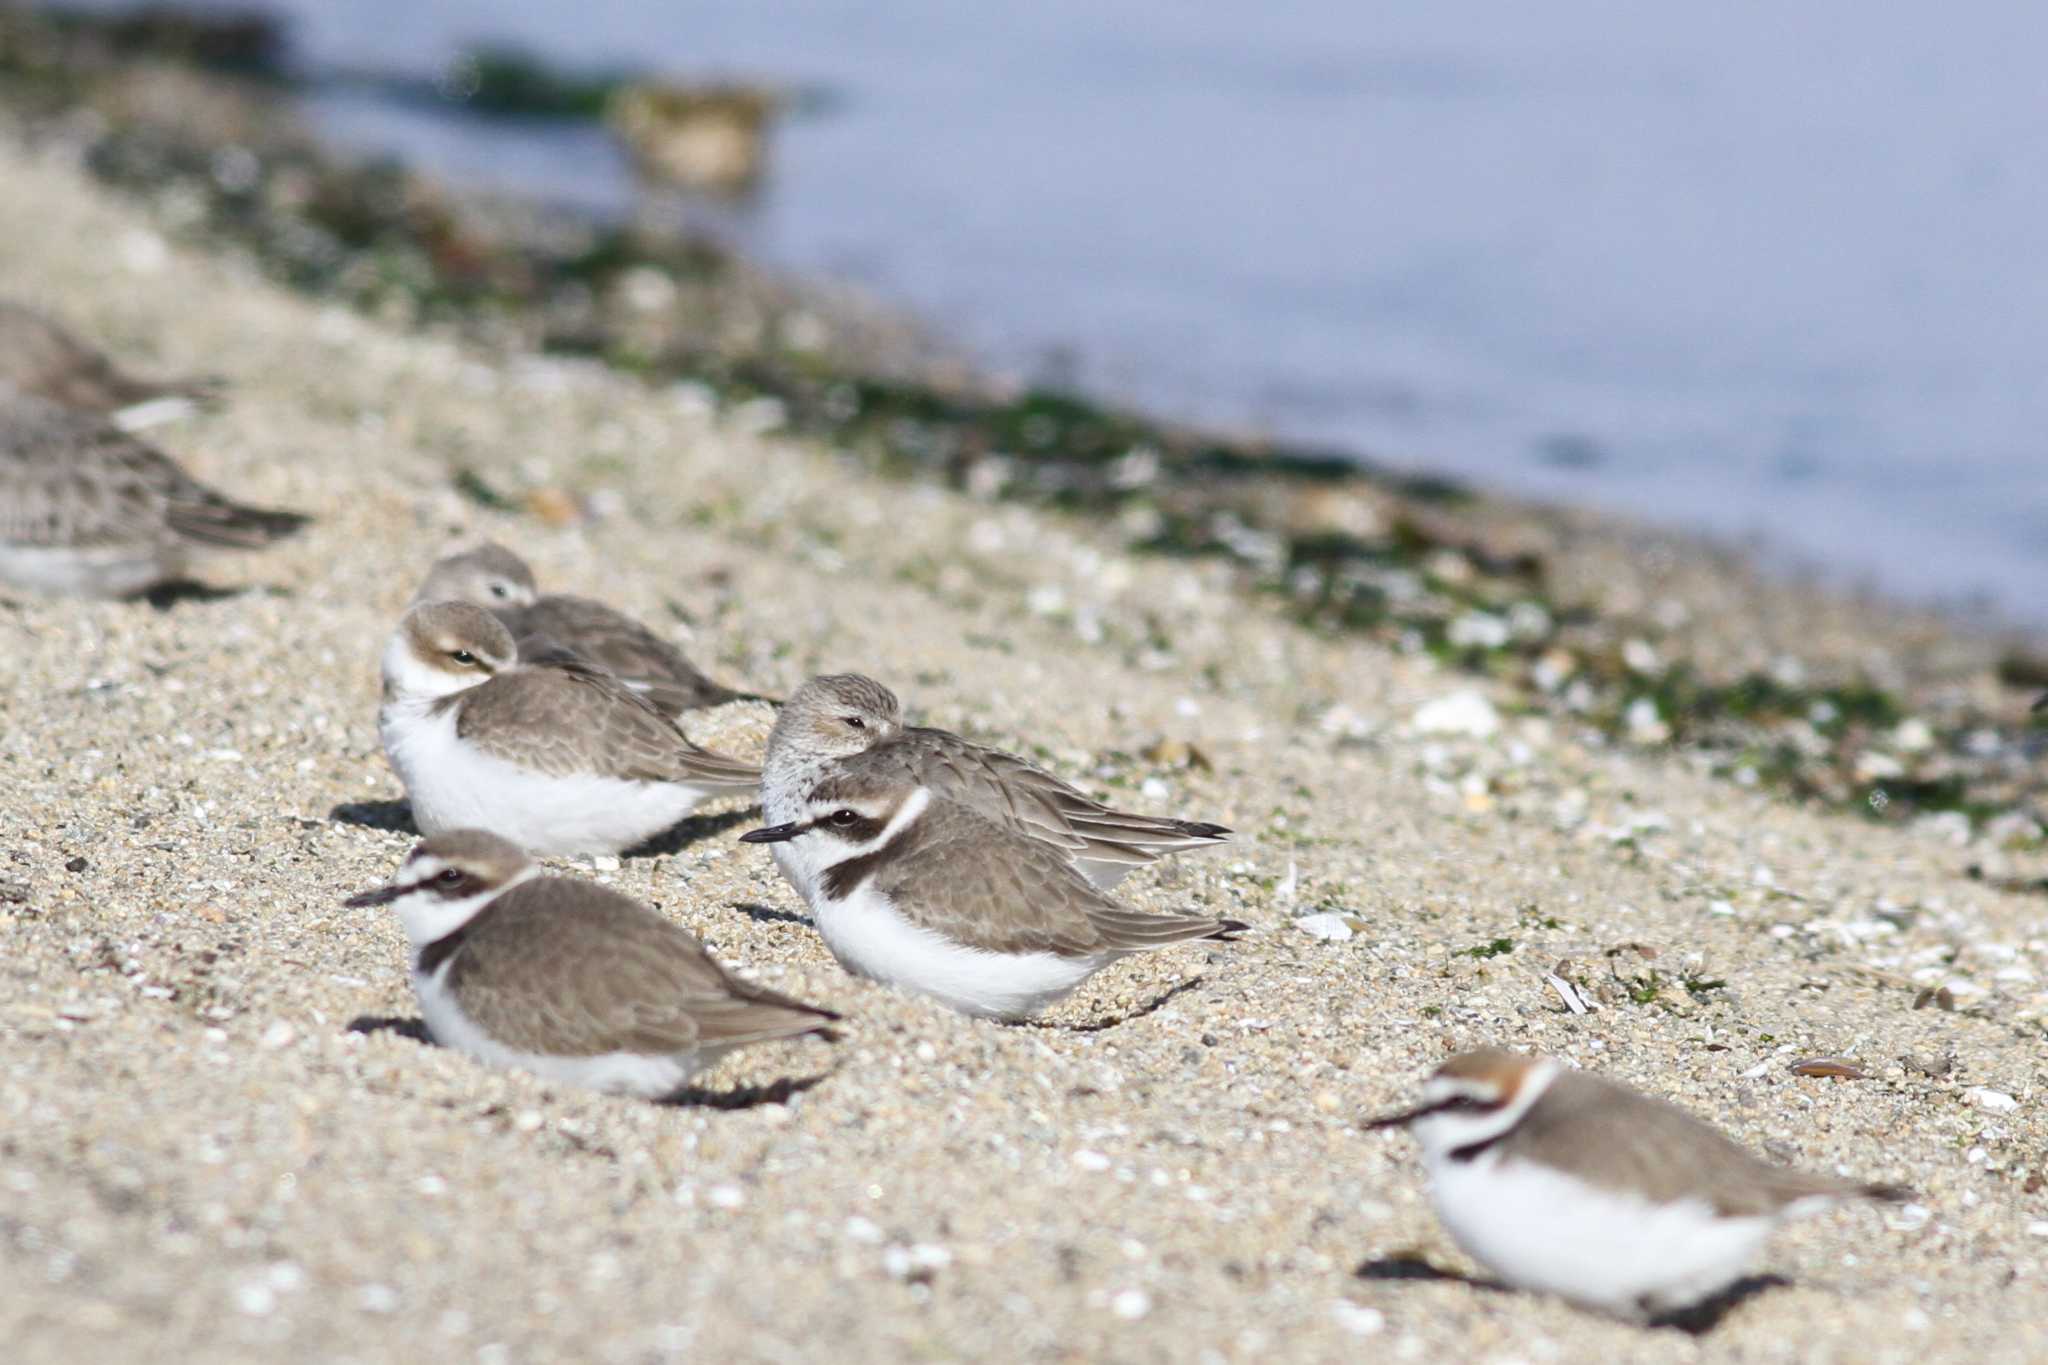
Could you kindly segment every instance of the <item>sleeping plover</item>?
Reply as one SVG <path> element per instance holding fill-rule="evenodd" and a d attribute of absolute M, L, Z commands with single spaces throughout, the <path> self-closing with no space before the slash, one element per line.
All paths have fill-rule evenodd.
<path fill-rule="evenodd" d="M 0 299 L 0 384 L 24 396 L 39 398 L 84 412 L 110 414 L 167 399 L 182 400 L 187 404 L 212 400 L 221 386 L 217 380 L 148 381 L 124 373 L 103 355 L 54 320 L 21 304 Z"/>
<path fill-rule="evenodd" d="M 1650 1317 L 1690 1308 L 1735 1283 L 1767 1235 L 1786 1218 L 1835 1201 L 1860 1197 L 1897 1201 L 1910 1195 L 1898 1187 L 1810 1174 L 1766 1163 L 1682 1109 L 1548 1059 L 1484 1049 L 1451 1058 L 1429 1079 L 1417 1107 L 1367 1124 L 1372 1128 L 1408 1127 L 1423 1149 L 1437 1212 L 1460 1246 L 1513 1287 L 1559 1294 L 1582 1305 L 1623 1316 Z"/>
<path fill-rule="evenodd" d="M 800 819 L 747 833 L 743 841 L 774 844 L 777 863 L 808 904 L 820 934 L 839 961 L 854 973 L 929 995 L 966 1014 L 1005 1019 L 1025 1018 L 1063 997 L 1099 969 L 1134 953 L 1193 939 L 1223 938 L 1248 928 L 1240 922 L 1203 916 L 1149 914 L 1124 908 L 1087 881 L 1059 847 L 1008 828 L 909 779 L 865 771 L 828 775 L 813 788 Z"/>
<path fill-rule="evenodd" d="M 838 1015 L 737 979 L 718 965 L 691 934 L 631 898 L 593 883 L 545 875 L 517 846 L 483 831 L 459 829 L 419 843 L 389 885 L 348 899 L 349 907 L 392 904 L 411 943 L 411 978 L 426 1026 L 436 1041 L 492 1066 L 522 1068 L 545 1078 L 607 1092 L 666 1099 L 726 1052 L 751 1043 L 822 1032 Z"/>
<path fill-rule="evenodd" d="M 669 829 L 709 797 L 752 792 L 759 784 L 759 769 L 697 746 L 670 718 L 608 673 L 561 654 L 522 662 L 509 631 L 486 610 L 464 603 L 437 601 L 408 610 L 384 651 L 380 729 L 384 747 L 411 800 L 415 823 L 424 835 L 460 828 L 486 829 L 537 855 L 618 852 Z"/>
<path fill-rule="evenodd" d="M 465 601 L 486 608 L 508 628 L 523 650 L 541 638 L 609 671 L 670 714 L 736 701 L 766 699 L 716 684 L 697 669 L 680 650 L 629 617 L 591 598 L 539 592 L 530 567 L 515 553 L 493 542 L 440 560 L 434 565 L 413 600 L 417 603 L 441 600 Z"/>
<path fill-rule="evenodd" d="M 0 580 L 40 592 L 107 597 L 131 596 L 182 577 L 195 554 L 208 549 L 258 549 L 301 528 L 308 519 L 300 514 L 260 509 L 235 503 L 194 480 L 167 456 L 99 417 L 32 396 L 0 395 Z"/>
<path fill-rule="evenodd" d="M 934 728 L 903 726 L 898 698 L 880 683 L 855 673 L 811 678 L 784 704 L 767 744 L 763 785 L 764 814 L 771 822 L 786 823 L 799 820 L 810 788 L 824 771 L 905 781 L 930 788 L 934 796 L 968 806 L 990 820 L 1055 846 L 1100 889 L 1111 889 L 1131 870 L 1171 853 L 1226 841 L 1231 832 L 1225 826 L 1116 811 L 1023 759 Z"/>

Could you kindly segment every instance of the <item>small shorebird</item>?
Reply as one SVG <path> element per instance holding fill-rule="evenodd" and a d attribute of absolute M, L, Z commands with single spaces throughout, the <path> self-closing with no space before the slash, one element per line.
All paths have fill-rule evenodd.
<path fill-rule="evenodd" d="M 696 745 L 670 718 L 608 673 L 558 651 L 522 661 L 509 632 L 489 611 L 466 603 L 436 601 L 409 609 L 384 650 L 380 732 L 388 757 L 409 793 L 415 822 L 424 835 L 462 828 L 484 828 L 539 856 L 622 851 L 670 828 L 709 797 L 753 792 L 759 784 L 759 769 Z"/>
<path fill-rule="evenodd" d="M 813 787 L 801 819 L 749 832 L 743 841 L 774 844 L 777 862 L 812 911 L 817 928 L 835 957 L 854 973 L 926 994 L 966 1014 L 1003 1019 L 1025 1018 L 1064 997 L 1099 969 L 1132 954 L 1189 940 L 1225 938 L 1248 928 L 1240 922 L 1204 916 L 1147 914 L 1125 908 L 1091 884 L 1058 847 L 1007 827 L 908 778 L 862 771 L 828 774 Z"/>
<path fill-rule="evenodd" d="M 104 355 L 51 318 L 17 302 L 0 299 L 0 384 L 22 395 L 39 398 L 81 411 L 109 415 L 167 398 L 200 404 L 215 399 L 221 387 L 218 380 L 150 381 L 127 374 Z"/>
<path fill-rule="evenodd" d="M 163 453 L 112 425 L 106 418 L 35 397 L 0 393 L 0 581 L 40 592 L 103 597 L 131 596 L 182 577 L 196 553 L 217 549 L 254 550 L 299 530 L 309 519 L 297 513 L 260 509 L 236 503 L 195 480 Z"/>
<path fill-rule="evenodd" d="M 887 687 L 859 674 L 812 677 L 783 706 L 769 739 L 764 763 L 763 812 L 770 821 L 784 823 L 799 819 L 811 787 L 827 769 L 851 777 L 868 775 L 928 787 L 937 798 L 967 806 L 989 820 L 1054 846 L 1101 890 L 1111 889 L 1131 870 L 1171 853 L 1225 842 L 1232 831 L 1221 825 L 1117 811 L 1021 758 L 934 728 L 903 726 L 899 701 Z"/>
<path fill-rule="evenodd" d="M 690 933 L 625 895 L 589 882 L 546 874 L 512 843 L 482 831 L 460 829 L 419 843 L 387 886 L 349 898 L 349 907 L 392 905 L 411 943 L 410 974 L 426 1026 L 436 1041 L 494 1067 L 525 1069 L 547 1079 L 612 1093 L 667 1099 L 725 1053 L 752 1043 L 822 1033 L 840 1016 L 731 976 Z"/>
<path fill-rule="evenodd" d="M 1429 1078 L 1417 1107 L 1367 1123 L 1368 1128 L 1407 1127 L 1423 1149 L 1437 1212 L 1461 1248 L 1512 1287 L 1558 1294 L 1581 1305 L 1625 1317 L 1655 1317 L 1691 1308 L 1735 1283 L 1765 1238 L 1786 1218 L 1852 1197 L 1899 1201 L 1911 1196 L 1901 1187 L 1841 1180 L 1768 1164 L 1680 1108 L 1546 1058 L 1488 1049 L 1452 1057 Z"/>
<path fill-rule="evenodd" d="M 535 642 L 546 641 L 606 670 L 671 715 L 737 700 L 770 700 L 718 684 L 699 671 L 680 650 L 633 619 L 600 602 L 580 596 L 539 593 L 531 568 L 517 554 L 494 542 L 444 558 L 433 566 L 414 598 L 414 603 L 447 600 L 468 602 L 487 609 L 509 629 L 522 650 L 531 650 Z"/>

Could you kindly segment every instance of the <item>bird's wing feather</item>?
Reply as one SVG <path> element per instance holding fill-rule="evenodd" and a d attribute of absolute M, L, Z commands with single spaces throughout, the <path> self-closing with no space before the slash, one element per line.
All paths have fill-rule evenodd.
<path fill-rule="evenodd" d="M 595 772 L 624 780 L 683 783 L 715 790 L 745 791 L 759 786 L 760 768 L 696 745 L 672 719 L 612 675 L 574 659 L 553 656 L 540 664 L 520 666 L 462 694 L 457 734 L 502 758 L 558 777 Z"/>
<path fill-rule="evenodd" d="M 1060 848 L 1005 827 L 964 806 L 935 798 L 875 864 L 876 886 L 906 919 L 941 934 L 975 942 L 1002 953 L 1046 952 L 1070 958 L 1133 952 L 1226 932 L 1232 923 L 1205 916 L 1148 914 L 1127 909 L 1098 890 L 1074 868 Z"/>

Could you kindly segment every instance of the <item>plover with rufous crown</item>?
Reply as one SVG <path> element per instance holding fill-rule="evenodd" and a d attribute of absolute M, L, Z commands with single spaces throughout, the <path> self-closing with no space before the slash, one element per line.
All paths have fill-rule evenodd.
<path fill-rule="evenodd" d="M 165 454 L 98 416 L 35 397 L 0 395 L 0 581 L 41 593 L 126 598 L 181 579 L 199 556 L 213 550 L 257 550 L 299 530 L 309 519 L 298 513 L 255 508 L 232 500 L 197 481 Z"/>
<path fill-rule="evenodd" d="M 536 855 L 616 853 L 668 830 L 711 797 L 752 793 L 759 785 L 759 768 L 694 744 L 674 720 L 606 672 L 559 653 L 523 661 L 507 628 L 486 610 L 466 603 L 438 602 L 412 607 L 391 636 L 383 655 L 384 693 L 379 725 L 384 747 L 410 798 L 415 824 L 424 835 L 460 828 L 488 829 Z"/>
<path fill-rule="evenodd" d="M 152 381 L 128 374 L 58 321 L 19 302 L 0 299 L 0 387 L 79 411 L 104 415 L 124 429 L 133 430 L 170 411 L 167 403 L 184 410 L 216 399 L 223 385 L 216 379 Z"/>
<path fill-rule="evenodd" d="M 824 942 L 843 965 L 857 974 L 924 994 L 969 1015 L 1011 1020 L 1029 1017 L 1073 991 L 1094 973 L 1126 956 L 1190 940 L 1227 938 L 1248 928 L 1242 922 L 1206 916 L 1143 913 L 1117 903 L 1077 871 L 1061 848 L 1008 827 L 905 777 L 829 771 L 813 786 L 800 819 L 746 833 L 742 841 L 774 845 L 778 864 L 808 905 Z"/>
<path fill-rule="evenodd" d="M 1800 1172 L 1761 1160 L 1698 1118 L 1670 1104 L 1550 1059 L 1487 1048 L 1452 1057 L 1430 1077 L 1417 1106 L 1367 1123 L 1368 1128 L 1406 1128 L 1422 1147 L 1437 1213 L 1461 1248 L 1511 1287 L 1553 1293 L 1587 1307 L 1626 1317 L 1657 1317 L 1691 1308 L 1737 1282 L 1768 1235 L 1786 1218 L 1847 1199 L 1901 1200 L 1911 1196 L 1904 1188 Z"/>
<path fill-rule="evenodd" d="M 1172 853 L 1224 843 L 1232 832 L 1223 825 L 1117 811 L 1019 757 L 932 727 L 905 727 L 897 696 L 877 681 L 856 673 L 812 677 L 784 704 L 771 733 L 764 761 L 763 810 L 772 823 L 798 821 L 813 785 L 827 769 L 850 778 L 866 775 L 927 787 L 935 797 L 969 807 L 987 819 L 1054 846 L 1101 890 L 1111 889 L 1132 870 Z"/>
<path fill-rule="evenodd" d="M 494 1067 L 523 1069 L 541 1077 L 599 1091 L 666 1100 L 726 1053 L 753 1043 L 824 1033 L 839 1015 L 734 977 L 711 958 L 694 936 L 633 899 L 598 884 L 546 874 L 519 848 L 494 834 L 464 829 L 440 834 L 419 843 L 387 886 L 349 898 L 349 907 L 392 906 L 410 942 L 410 975 L 426 1027 L 435 1041 Z"/>
<path fill-rule="evenodd" d="M 677 648 L 635 620 L 601 602 L 586 597 L 540 592 L 530 567 L 517 554 L 494 542 L 436 561 L 413 599 L 415 603 L 445 600 L 465 601 L 486 608 L 508 628 L 523 651 L 541 642 L 560 647 L 614 674 L 665 712 L 675 714 L 741 700 L 770 701 L 767 697 L 726 687 L 709 679 Z"/>

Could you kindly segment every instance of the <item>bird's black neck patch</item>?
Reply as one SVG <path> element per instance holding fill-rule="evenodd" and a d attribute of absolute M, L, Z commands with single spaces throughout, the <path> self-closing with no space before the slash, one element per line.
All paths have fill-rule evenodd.
<path fill-rule="evenodd" d="M 883 862 L 902 841 L 903 831 L 896 838 L 874 850 L 842 860 L 824 869 L 823 876 L 824 889 L 832 900 L 843 900 L 871 877 Z M 864 818 L 859 825 L 846 826 L 849 836 L 865 842 L 875 837 L 886 827 L 884 822 Z"/>
<path fill-rule="evenodd" d="M 416 970 L 420 975 L 431 978 L 461 950 L 475 921 L 473 916 L 469 921 L 447 934 L 425 945 L 420 949 Z"/>
<path fill-rule="evenodd" d="M 1512 1126 L 1507 1129 L 1483 1139 L 1451 1149 L 1448 1154 L 1450 1160 L 1462 1163 L 1469 1163 L 1505 1139 L 1512 1130 Z"/>

